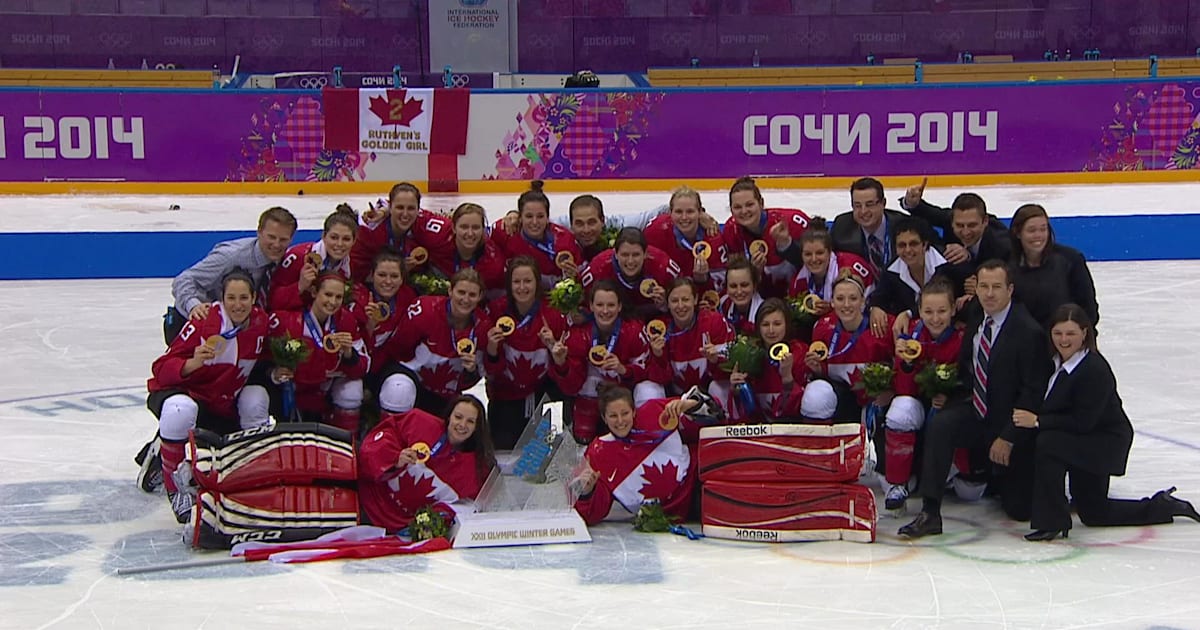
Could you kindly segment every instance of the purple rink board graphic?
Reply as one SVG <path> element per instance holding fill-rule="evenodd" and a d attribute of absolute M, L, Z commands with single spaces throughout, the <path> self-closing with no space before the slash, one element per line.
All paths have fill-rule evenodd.
<path fill-rule="evenodd" d="M 825 176 L 1073 172 L 1197 168 L 1200 151 L 1200 81 L 1133 82 L 881 89 L 773 90 L 504 93 L 474 92 L 472 110 L 480 112 L 459 169 L 464 178 L 729 178 L 745 174 Z M 324 151 L 319 93 L 261 91 L 217 92 L 14 90 L 0 97 L 0 161 L 6 181 L 36 181 L 74 179 L 172 182 L 379 180 L 395 178 L 372 154 Z M 498 143 L 496 130 L 509 131 Z"/>

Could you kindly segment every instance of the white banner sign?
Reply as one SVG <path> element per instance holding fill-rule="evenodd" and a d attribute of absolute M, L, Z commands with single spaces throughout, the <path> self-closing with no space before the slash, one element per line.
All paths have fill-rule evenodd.
<path fill-rule="evenodd" d="M 510 0 L 429 0 L 430 73 L 441 73 L 447 65 L 456 73 L 479 72 L 510 72 L 509 56 L 510 36 Z"/>

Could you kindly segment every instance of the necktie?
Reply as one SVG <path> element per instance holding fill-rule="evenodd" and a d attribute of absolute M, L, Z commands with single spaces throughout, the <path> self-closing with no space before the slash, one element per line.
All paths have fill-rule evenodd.
<path fill-rule="evenodd" d="M 868 239 L 868 244 L 872 263 L 879 269 L 883 269 L 886 264 L 884 257 L 882 244 L 879 238 L 874 235 L 870 235 Z"/>
<path fill-rule="evenodd" d="M 269 291 L 271 278 L 276 266 L 276 263 L 270 263 L 265 267 L 262 278 L 259 284 L 257 295 L 259 306 L 265 309 L 267 308 Z"/>
<path fill-rule="evenodd" d="M 974 382 L 972 399 L 973 405 L 982 419 L 987 417 L 987 403 L 986 399 L 988 376 L 988 369 L 993 336 L 994 320 L 989 316 L 985 321 L 974 363 Z"/>

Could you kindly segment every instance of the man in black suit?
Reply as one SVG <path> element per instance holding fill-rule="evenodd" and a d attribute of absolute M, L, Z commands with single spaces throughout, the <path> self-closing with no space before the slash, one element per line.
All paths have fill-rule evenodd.
<path fill-rule="evenodd" d="M 853 182 L 850 189 L 852 210 L 835 217 L 830 233 L 835 251 L 854 253 L 869 261 L 878 275 L 896 258 L 895 227 L 906 215 L 898 211 L 886 209 L 883 185 L 877 179 L 866 177 Z"/>
<path fill-rule="evenodd" d="M 932 418 L 926 426 L 922 468 L 918 491 L 923 500 L 922 511 L 913 521 L 899 530 L 901 536 L 915 538 L 942 533 L 941 501 L 956 448 L 988 449 L 989 458 L 996 468 L 990 483 L 998 484 L 1002 505 L 1006 513 L 1015 520 L 1030 519 L 1033 486 L 1034 430 L 1015 427 L 1012 421 L 1014 409 L 1036 411 L 1040 408 L 1051 368 L 1045 352 L 1046 343 L 1043 330 L 1023 306 L 1012 302 L 1013 286 L 1009 268 L 1000 260 L 989 260 L 977 270 L 979 314 L 966 329 L 958 366 L 960 383 L 967 389 Z"/>
<path fill-rule="evenodd" d="M 1012 245 L 1007 226 L 995 217 L 988 214 L 986 203 L 977 193 L 961 193 L 954 199 L 950 208 L 942 208 L 928 203 L 922 198 L 927 179 L 920 184 L 910 187 L 901 201 L 901 207 L 912 215 L 923 219 L 932 226 L 941 229 L 947 244 L 944 255 L 951 264 L 969 265 L 971 274 L 982 261 L 994 259 L 1006 261 L 1010 259 Z"/>

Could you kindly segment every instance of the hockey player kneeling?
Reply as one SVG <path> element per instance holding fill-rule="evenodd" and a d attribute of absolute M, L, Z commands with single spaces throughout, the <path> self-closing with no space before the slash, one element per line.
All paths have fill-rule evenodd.
<path fill-rule="evenodd" d="M 373 524 L 394 532 L 407 527 L 420 509 L 429 506 L 435 511 L 451 517 L 460 511 L 473 509 L 472 501 L 476 498 L 495 463 L 490 433 L 483 404 L 474 396 L 461 395 L 451 401 L 444 419 L 417 409 L 400 414 L 392 414 L 367 435 L 359 447 L 359 485 L 364 516 Z"/>
<path fill-rule="evenodd" d="M 657 499 L 668 516 L 685 518 L 690 505 L 694 482 L 689 451 L 683 443 L 678 430 L 681 421 L 694 421 L 685 416 L 698 411 L 701 401 L 685 399 L 675 400 L 655 399 L 635 408 L 632 392 L 622 387 L 613 387 L 602 392 L 599 398 L 599 412 L 610 432 L 591 442 L 585 452 L 586 466 L 573 483 L 578 485 L 580 495 L 575 504 L 576 509 L 589 526 L 602 521 L 618 505 L 630 514 L 636 514 L 644 502 Z"/>
<path fill-rule="evenodd" d="M 208 549 L 226 549 L 239 542 L 254 541 L 287 542 L 311 539 L 334 530 L 356 525 L 358 520 L 358 502 L 354 486 L 356 466 L 351 434 L 343 430 L 320 423 L 283 423 L 276 426 L 237 432 L 224 436 L 203 430 L 193 432 L 189 445 L 193 482 L 197 496 L 189 535 L 192 546 Z"/>

